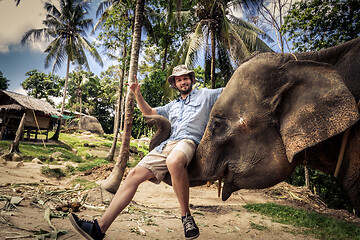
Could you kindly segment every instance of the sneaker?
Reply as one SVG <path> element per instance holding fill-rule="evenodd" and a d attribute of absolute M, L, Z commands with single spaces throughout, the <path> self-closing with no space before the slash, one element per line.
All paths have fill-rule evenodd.
<path fill-rule="evenodd" d="M 185 237 L 187 239 L 194 239 L 198 237 L 200 235 L 199 230 L 199 229 L 196 224 L 192 216 L 188 216 L 182 217 L 182 221 L 184 229 Z"/>
<path fill-rule="evenodd" d="M 75 214 L 71 213 L 69 216 L 70 221 L 75 229 L 84 237 L 88 240 L 102 240 L 105 236 L 105 234 L 101 232 L 101 230 L 97 221 L 98 220 L 87 220 L 78 218 Z"/>

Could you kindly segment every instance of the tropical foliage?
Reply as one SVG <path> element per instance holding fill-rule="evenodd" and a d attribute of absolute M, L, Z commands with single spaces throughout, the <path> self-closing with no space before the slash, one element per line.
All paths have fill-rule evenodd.
<path fill-rule="evenodd" d="M 82 112 L 86 114 L 94 116 L 98 119 L 106 133 L 110 133 L 112 131 L 113 123 L 113 107 L 114 97 L 116 90 L 112 81 L 108 77 L 100 78 L 91 72 L 79 71 L 72 71 L 69 76 L 69 82 L 68 89 L 70 98 L 66 108 L 75 111 L 80 111 L 80 98 L 82 103 Z"/>
<path fill-rule="evenodd" d="M 4 77 L 2 72 L 0 70 L 0 89 L 3 90 L 7 90 L 7 89 L 9 85 L 9 80 L 5 77 Z"/>
<path fill-rule="evenodd" d="M 303 0 L 294 4 L 290 13 L 287 17 L 282 30 L 289 35 L 289 40 L 293 41 L 293 49 L 299 51 L 318 50 L 336 45 L 355 38 L 360 35 L 360 1 L 356 0 L 309 0 Z"/>
<path fill-rule="evenodd" d="M 40 99 L 44 99 L 53 105 L 55 104 L 52 98 L 61 96 L 61 88 L 63 85 L 63 79 L 56 75 L 52 74 L 46 74 L 35 69 L 28 72 L 26 74 L 27 77 L 24 82 L 21 83 L 21 85 L 28 95 Z"/>

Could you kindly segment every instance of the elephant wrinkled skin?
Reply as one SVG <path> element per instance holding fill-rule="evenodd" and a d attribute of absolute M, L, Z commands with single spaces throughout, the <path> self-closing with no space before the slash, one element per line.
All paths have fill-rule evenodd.
<path fill-rule="evenodd" d="M 234 191 L 244 188 L 264 188 L 272 186 L 288 178 L 297 165 L 303 164 L 330 174 L 334 174 L 344 131 L 352 126 L 339 176 L 343 186 L 347 192 L 358 214 L 360 209 L 360 141 L 359 112 L 357 103 L 360 99 L 360 37 L 344 44 L 317 52 L 290 54 L 266 53 L 257 54 L 242 64 L 235 72 L 212 109 L 209 121 L 203 137 L 197 149 L 195 158 L 188 167 L 190 181 L 192 185 L 197 185 L 209 180 L 224 178 L 223 200 L 227 200 Z"/>

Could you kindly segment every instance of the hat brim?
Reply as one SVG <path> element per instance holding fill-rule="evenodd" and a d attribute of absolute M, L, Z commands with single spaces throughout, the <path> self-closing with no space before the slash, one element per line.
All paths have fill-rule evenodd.
<path fill-rule="evenodd" d="M 175 84 L 175 82 L 174 81 L 176 76 L 180 76 L 188 74 L 190 75 L 192 82 L 192 84 L 195 84 L 196 82 L 195 73 L 193 71 L 189 71 L 184 73 L 183 72 L 175 74 L 172 74 L 172 75 L 167 78 L 169 79 L 167 79 L 169 83 L 172 88 L 176 89 Z"/>

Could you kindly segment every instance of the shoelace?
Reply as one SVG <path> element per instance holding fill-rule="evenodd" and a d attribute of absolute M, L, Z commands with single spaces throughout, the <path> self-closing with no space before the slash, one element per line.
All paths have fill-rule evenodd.
<path fill-rule="evenodd" d="M 195 229 L 195 227 L 193 221 L 191 217 L 186 217 L 184 220 L 184 224 L 186 231 L 189 231 Z"/>
<path fill-rule="evenodd" d="M 95 221 L 91 219 L 80 219 L 79 217 L 78 221 L 81 222 L 91 223 L 95 224 Z"/>

